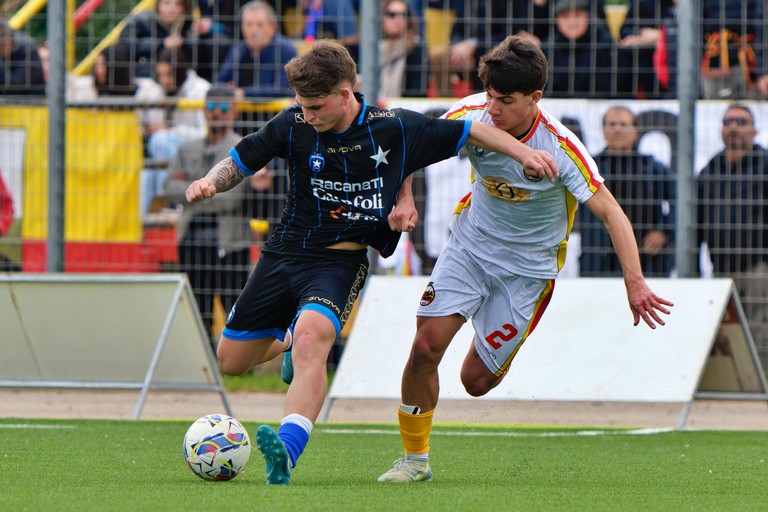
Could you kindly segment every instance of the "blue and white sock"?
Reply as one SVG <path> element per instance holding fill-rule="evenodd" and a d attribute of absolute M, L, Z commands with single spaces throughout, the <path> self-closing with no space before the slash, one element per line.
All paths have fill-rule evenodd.
<path fill-rule="evenodd" d="M 284 418 L 278 431 L 278 435 L 285 446 L 291 460 L 291 468 L 295 467 L 298 459 L 305 449 L 309 439 L 313 424 L 309 419 L 298 414 L 290 414 Z"/>

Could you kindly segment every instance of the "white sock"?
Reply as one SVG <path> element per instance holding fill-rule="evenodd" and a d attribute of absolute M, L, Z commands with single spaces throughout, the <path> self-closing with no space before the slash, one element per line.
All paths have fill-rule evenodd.
<path fill-rule="evenodd" d="M 406 414 L 415 415 L 422 413 L 421 412 L 420 408 L 418 406 L 414 406 L 403 404 L 402 403 L 399 407 L 401 411 L 402 411 Z"/>
<path fill-rule="evenodd" d="M 281 425 L 288 423 L 292 423 L 297 425 L 303 429 L 308 435 L 311 434 L 312 429 L 313 425 L 312 421 L 305 417 L 295 413 L 294 414 L 290 414 L 282 419 Z"/>

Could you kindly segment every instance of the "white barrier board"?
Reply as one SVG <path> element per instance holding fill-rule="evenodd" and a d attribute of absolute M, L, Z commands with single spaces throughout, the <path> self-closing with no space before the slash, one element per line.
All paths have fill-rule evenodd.
<path fill-rule="evenodd" d="M 0 354 L 0 387 L 50 387 L 135 389 L 143 391 L 134 416 L 137 420 L 147 394 L 152 389 L 187 391 L 213 391 L 221 394 L 225 409 L 229 408 L 217 364 L 196 307 L 194 295 L 184 274 L 125 275 L 103 274 L 21 274 L 0 274 Z"/>
<path fill-rule="evenodd" d="M 520 350 L 503 382 L 483 398 L 497 400 L 689 402 L 694 396 L 726 307 L 733 294 L 731 279 L 649 279 L 649 284 L 656 293 L 674 303 L 672 314 L 665 318 L 666 324 L 653 331 L 642 322 L 634 328 L 622 279 L 561 279 L 557 280 L 553 298 L 539 325 Z M 399 398 L 401 376 L 415 332 L 415 312 L 428 277 L 399 277 L 371 276 L 330 391 L 329 398 Z M 455 337 L 440 366 L 440 399 L 469 399 L 458 376 L 462 362 L 469 349 L 474 332 L 469 321 Z"/>

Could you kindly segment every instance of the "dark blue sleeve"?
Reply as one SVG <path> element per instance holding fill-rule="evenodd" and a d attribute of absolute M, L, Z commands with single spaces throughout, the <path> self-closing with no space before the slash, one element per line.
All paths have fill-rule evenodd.
<path fill-rule="evenodd" d="M 457 155 L 466 142 L 471 128 L 471 121 L 439 119 L 408 110 L 402 110 L 402 117 L 405 129 L 406 158 L 408 167 L 407 172 L 409 174 L 424 167 Z"/>
<path fill-rule="evenodd" d="M 236 146 L 230 150 L 230 154 L 240 171 L 248 175 L 252 175 L 269 163 L 274 157 L 286 158 L 289 139 L 289 127 L 285 109 L 274 117 L 258 131 L 252 133 L 240 140 Z"/>

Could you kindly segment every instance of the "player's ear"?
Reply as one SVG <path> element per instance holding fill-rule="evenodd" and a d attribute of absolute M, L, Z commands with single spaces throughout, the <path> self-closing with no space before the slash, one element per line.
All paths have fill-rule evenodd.
<path fill-rule="evenodd" d="M 538 102 L 542 97 L 543 92 L 540 90 L 535 90 L 531 95 L 531 103 L 532 105 L 538 103 Z"/>
<path fill-rule="evenodd" d="M 351 100 L 353 98 L 354 94 L 351 88 L 345 85 L 340 88 L 339 93 L 340 96 L 342 100 L 343 104 L 345 104 Z"/>

